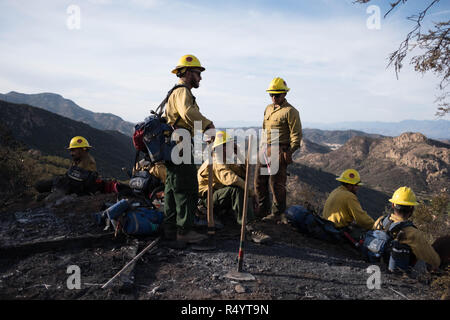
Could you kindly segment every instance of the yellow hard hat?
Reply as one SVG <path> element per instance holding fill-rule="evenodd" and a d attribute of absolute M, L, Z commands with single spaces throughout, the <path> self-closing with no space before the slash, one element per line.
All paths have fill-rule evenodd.
<path fill-rule="evenodd" d="M 201 66 L 200 62 L 194 55 L 188 54 L 183 56 L 179 59 L 179 60 L 176 67 L 172 71 L 172 73 L 177 74 L 178 70 L 182 68 L 196 67 L 201 69 L 202 72 L 203 70 L 204 72 L 205 68 Z"/>
<path fill-rule="evenodd" d="M 337 178 L 335 179 L 338 181 L 354 185 L 362 185 L 359 173 L 354 169 L 347 169 Z"/>
<path fill-rule="evenodd" d="M 213 150 L 214 149 L 218 146 L 226 143 L 232 141 L 234 141 L 233 137 L 228 136 L 226 132 L 224 131 L 217 131 L 216 134 L 213 146 Z"/>
<path fill-rule="evenodd" d="M 411 188 L 407 187 L 399 187 L 394 193 L 391 199 L 389 199 L 390 202 L 399 205 L 410 206 L 414 206 L 418 205 L 415 194 L 414 193 Z"/>
<path fill-rule="evenodd" d="M 88 142 L 84 137 L 80 136 L 76 136 L 71 139 L 68 149 L 83 148 L 91 148 L 91 147 Z"/>
<path fill-rule="evenodd" d="M 288 88 L 286 83 L 282 78 L 276 77 L 278 78 L 274 78 L 269 85 L 269 87 L 266 91 L 270 93 L 277 94 L 281 93 L 285 93 L 289 91 L 291 89 L 289 88 Z"/>

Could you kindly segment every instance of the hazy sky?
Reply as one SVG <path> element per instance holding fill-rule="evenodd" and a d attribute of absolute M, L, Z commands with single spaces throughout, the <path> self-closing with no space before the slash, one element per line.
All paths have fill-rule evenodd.
<path fill-rule="evenodd" d="M 287 97 L 288 101 L 299 109 L 302 122 L 371 121 L 398 121 L 408 119 L 434 119 L 438 80 L 432 75 L 421 76 L 406 63 L 397 81 L 393 68 L 386 69 L 388 55 L 395 50 L 413 25 L 405 16 L 421 9 L 428 1 L 411 0 L 384 19 L 388 1 L 376 1 L 364 5 L 352 4 L 353 0 L 231 1 L 107 0 L 59 1 L 0 0 L 0 93 L 15 91 L 26 93 L 54 92 L 72 100 L 84 108 L 97 112 L 111 112 L 131 122 L 142 121 L 150 109 L 158 105 L 177 78 L 170 72 L 182 55 L 189 53 L 196 55 L 206 69 L 199 88 L 193 91 L 202 112 L 215 122 L 237 120 L 262 122 L 263 110 L 271 100 L 265 91 L 273 77 L 283 77 L 291 89 Z M 431 12 L 427 21 L 450 19 L 450 3 L 442 0 Z M 380 29 L 370 29 L 376 22 L 376 12 L 367 10 L 370 5 L 380 5 Z M 79 21 L 76 13 L 72 8 L 79 9 Z"/>

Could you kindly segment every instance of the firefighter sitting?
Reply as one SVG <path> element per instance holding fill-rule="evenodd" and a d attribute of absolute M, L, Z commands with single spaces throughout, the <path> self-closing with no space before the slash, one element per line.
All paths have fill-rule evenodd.
<path fill-rule="evenodd" d="M 392 198 L 388 200 L 392 203 L 393 213 L 379 218 L 374 225 L 374 229 L 379 230 L 390 231 L 393 225 L 397 224 L 400 226 L 393 236 L 396 241 L 394 241 L 391 250 L 391 255 L 389 261 L 389 270 L 394 272 L 397 271 L 407 271 L 419 261 L 423 261 L 433 269 L 437 269 L 441 263 L 440 257 L 431 245 L 427 241 L 423 233 L 419 230 L 408 220 L 413 214 L 415 208 L 418 204 L 414 192 L 408 187 L 400 187 L 394 193 Z"/>
<path fill-rule="evenodd" d="M 52 179 L 38 181 L 35 185 L 36 190 L 41 193 L 57 191 L 60 194 L 70 194 L 85 195 L 95 193 L 98 189 L 98 185 L 96 182 L 98 176 L 95 159 L 88 153 L 91 147 L 86 139 L 81 136 L 76 136 L 71 139 L 68 149 L 72 158 L 72 163 L 65 175 L 56 177 Z"/>
<path fill-rule="evenodd" d="M 236 149 L 236 145 L 232 137 L 228 137 L 225 131 L 217 131 L 213 147 L 214 152 L 213 157 L 213 198 L 214 212 L 227 211 L 232 211 L 238 224 L 242 224 L 242 216 L 244 200 L 245 177 L 246 173 L 245 165 L 233 163 L 227 164 L 227 160 L 234 159 L 234 155 L 237 154 Z M 255 219 L 252 205 L 249 204 L 247 214 L 247 230 L 251 235 L 252 242 L 261 243 L 268 243 L 271 239 L 269 236 L 256 229 L 252 221 Z M 197 175 L 199 187 L 199 198 L 206 199 L 208 188 L 208 167 L 209 161 L 205 161 L 199 169 Z M 227 157 L 227 146 L 232 145 L 233 155 Z M 254 194 L 253 190 L 249 189 L 250 197 L 254 198 Z"/>
<path fill-rule="evenodd" d="M 337 229 L 345 232 L 357 241 L 367 231 L 372 229 L 374 221 L 362 208 L 356 194 L 359 187 L 362 183 L 358 171 L 351 169 L 346 169 L 336 180 L 341 182 L 342 185 L 333 190 L 328 197 L 325 203 L 322 215 L 323 218 L 333 222 Z"/>

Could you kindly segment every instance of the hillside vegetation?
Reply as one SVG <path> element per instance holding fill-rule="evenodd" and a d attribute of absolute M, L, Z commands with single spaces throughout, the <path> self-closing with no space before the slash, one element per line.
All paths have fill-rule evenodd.
<path fill-rule="evenodd" d="M 70 159 L 70 157 L 67 147 L 72 137 L 80 135 L 84 136 L 93 147 L 90 152 L 97 162 L 97 168 L 101 176 L 106 177 L 113 177 L 119 179 L 127 179 L 126 175 L 122 172 L 121 168 L 126 167 L 130 168 L 133 164 L 135 150 L 130 137 L 116 131 L 104 131 L 93 128 L 87 124 L 69 119 L 36 107 L 29 106 L 0 101 L 0 108 L 2 115 L 0 122 L 4 127 L 10 130 L 12 136 L 18 141 L 28 148 L 40 150 L 43 155 L 50 155 Z"/>

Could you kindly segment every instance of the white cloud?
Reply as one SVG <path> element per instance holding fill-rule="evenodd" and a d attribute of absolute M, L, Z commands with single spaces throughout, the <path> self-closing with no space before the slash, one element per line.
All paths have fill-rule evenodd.
<path fill-rule="evenodd" d="M 289 101 L 300 108 L 302 120 L 307 122 L 369 120 L 393 121 L 411 118 L 432 118 L 435 110 L 431 103 L 434 99 L 436 82 L 433 77 L 422 78 L 406 66 L 397 82 L 392 69 L 386 70 L 386 56 L 395 49 L 407 30 L 398 22 L 383 22 L 381 30 L 367 30 L 364 17 L 339 17 L 317 18 L 300 15 L 292 19 L 292 14 L 284 16 L 277 12 L 265 12 L 259 8 L 249 10 L 219 11 L 184 3 L 153 1 L 134 1 L 132 5 L 119 6 L 117 1 L 97 1 L 81 2 L 81 30 L 71 31 L 65 27 L 66 12 L 64 6 L 39 5 L 14 6 L 13 16 L 27 16 L 34 25 L 9 19 L 8 32 L 0 33 L 0 80 L 3 90 L 56 92 L 73 100 L 81 106 L 97 112 L 111 112 L 131 121 L 139 121 L 148 114 L 149 106 L 157 106 L 168 90 L 177 80 L 170 72 L 179 57 L 187 53 L 195 54 L 206 68 L 200 88 L 194 91 L 202 111 L 211 119 L 230 120 L 260 120 L 265 106 L 270 102 L 265 90 L 271 79 L 276 76 L 284 77 L 292 89 L 287 97 Z"/>

